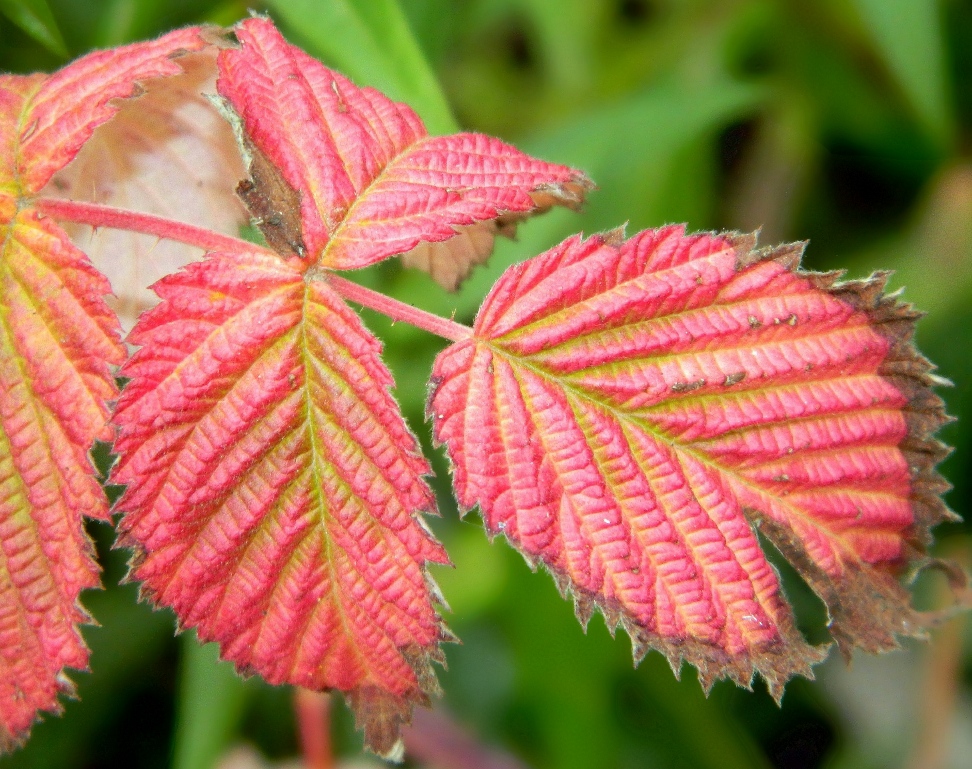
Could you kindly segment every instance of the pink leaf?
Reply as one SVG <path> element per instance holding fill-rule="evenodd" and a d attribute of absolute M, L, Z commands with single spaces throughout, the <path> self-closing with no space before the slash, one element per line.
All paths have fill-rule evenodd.
<path fill-rule="evenodd" d="M 443 549 L 427 532 L 418 514 L 435 510 L 433 496 L 421 477 L 429 469 L 390 395 L 391 376 L 379 359 L 380 344 L 324 280 L 303 274 L 303 262 L 256 250 L 234 254 L 215 254 L 156 284 L 163 303 L 141 317 L 129 340 L 143 346 L 122 370 L 131 379 L 117 407 L 119 461 L 112 480 L 129 486 L 121 500 L 123 541 L 137 549 L 133 572 L 156 602 L 173 607 L 183 627 L 197 627 L 201 639 L 219 641 L 224 657 L 274 683 L 345 691 L 364 725 L 367 741 L 381 753 L 391 751 L 414 702 L 424 702 L 436 686 L 429 661 L 441 659 L 438 644 L 447 635 L 432 606 L 437 590 L 425 572 L 426 562 L 447 563 Z"/>
<path fill-rule="evenodd" d="M 275 251 L 307 255 L 324 268 L 355 269 L 413 249 L 423 242 L 442 242 L 455 236 L 458 228 L 483 225 L 475 244 L 447 258 L 460 267 L 440 274 L 442 282 L 453 283 L 483 256 L 482 238 L 492 239 L 492 230 L 509 224 L 509 215 L 525 215 L 556 204 L 577 206 L 591 183 L 578 171 L 533 159 L 497 139 L 472 133 L 430 138 L 418 117 L 406 105 L 394 103 L 372 88 L 360 88 L 286 42 L 267 19 L 252 18 L 235 27 L 241 47 L 220 52 L 218 89 L 240 121 L 252 179 L 241 186 L 241 193 Z M 414 262 L 435 272 L 435 266 L 424 255 Z"/>
<path fill-rule="evenodd" d="M 436 360 L 429 408 L 437 440 L 444 443 L 455 466 L 454 485 L 463 508 L 480 505 L 488 533 L 502 533 L 524 554 L 545 563 L 562 589 L 572 591 L 581 622 L 598 606 L 612 628 L 621 623 L 631 635 L 637 660 L 651 647 L 661 649 L 676 668 L 681 657 L 696 665 L 705 688 L 722 676 L 746 685 L 757 670 L 777 697 L 792 674 L 806 675 L 823 654 L 800 638 L 774 572 L 756 537 L 760 530 L 781 550 L 828 605 L 833 636 L 846 654 L 854 645 L 872 651 L 892 648 L 897 636 L 920 634 L 922 621 L 894 576 L 917 561 L 931 525 L 949 516 L 938 495 L 946 486 L 933 468 L 945 449 L 930 436 L 945 419 L 928 364 L 909 344 L 915 312 L 882 293 L 884 276 L 841 285 L 835 275 L 798 272 L 799 245 L 755 252 L 752 237 L 683 234 L 681 227 L 642 232 L 624 243 L 616 234 L 569 241 L 504 273 L 481 307 L 472 339 L 452 345 Z"/>
<path fill-rule="evenodd" d="M 88 618 L 77 602 L 81 589 L 98 586 L 98 569 L 81 522 L 82 514 L 107 520 L 107 504 L 87 454 L 96 439 L 111 440 L 106 402 L 117 395 L 108 364 L 119 364 L 125 355 L 118 341 L 115 318 L 100 297 L 109 286 L 57 226 L 25 210 L 8 223 L 0 223 L 0 422 L 0 658 L 0 750 L 7 750 L 24 739 L 39 710 L 58 711 L 57 693 L 73 691 L 63 668 L 87 668 L 88 653 L 76 625 Z"/>

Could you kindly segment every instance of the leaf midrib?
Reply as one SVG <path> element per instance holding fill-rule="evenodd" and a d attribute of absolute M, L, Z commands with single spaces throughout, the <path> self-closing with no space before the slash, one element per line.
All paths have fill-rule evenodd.
<path fill-rule="evenodd" d="M 313 491 L 320 514 L 320 520 L 314 525 L 319 526 L 323 544 L 323 552 L 329 576 L 331 602 L 337 611 L 345 639 L 354 646 L 357 655 L 367 673 L 367 678 L 374 677 L 374 665 L 371 657 L 362 651 L 357 634 L 350 625 L 343 596 L 339 588 L 341 582 L 338 578 L 334 553 L 336 546 L 332 539 L 326 519 L 329 514 L 321 464 L 324 455 L 315 428 L 315 407 L 309 373 L 316 371 L 314 359 L 307 336 L 308 318 L 308 305 L 312 302 L 310 286 L 305 282 L 299 326 L 299 339 L 298 344 L 304 376 L 302 385 L 304 398 L 302 428 L 306 431 L 309 450 Z M 392 647 L 398 649 L 397 645 L 385 628 L 375 622 L 369 614 L 367 618 L 370 625 L 389 641 Z M 348 483 L 338 473 L 334 474 L 346 488 Z M 361 573 L 353 564 L 353 558 L 347 557 L 357 573 Z M 358 496 L 349 486 L 351 496 Z"/>
<path fill-rule="evenodd" d="M 579 400 L 591 402 L 605 411 L 621 424 L 628 423 L 637 426 L 649 435 L 651 439 L 669 445 L 673 452 L 691 457 L 712 470 L 735 480 L 738 484 L 749 488 L 761 497 L 774 499 L 792 515 L 817 530 L 821 529 L 820 523 L 789 502 L 742 475 L 722 465 L 711 457 L 676 440 L 646 420 L 630 415 L 611 403 L 593 396 L 588 390 L 581 388 L 544 368 L 506 351 L 496 341 L 477 337 L 476 341 L 485 346 L 494 354 L 505 360 L 515 370 L 518 365 L 525 368 L 539 378 L 552 383 Z M 826 529 L 828 541 L 837 540 L 841 546 L 841 552 L 849 552 L 845 545 L 843 536 Z M 701 508 L 707 509 L 699 502 Z"/>

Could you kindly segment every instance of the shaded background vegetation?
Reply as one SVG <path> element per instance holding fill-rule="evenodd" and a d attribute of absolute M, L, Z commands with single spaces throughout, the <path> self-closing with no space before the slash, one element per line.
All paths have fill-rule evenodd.
<path fill-rule="evenodd" d="M 970 424 L 972 410 L 972 2 L 951 0 L 401 0 L 279 0 L 268 8 L 291 39 L 355 79 L 411 102 L 437 133 L 460 127 L 494 133 L 543 158 L 582 167 L 600 186 L 583 213 L 555 212 L 524 226 L 456 296 L 443 293 L 426 278 L 387 263 L 357 275 L 363 281 L 440 313 L 471 321 L 481 297 L 506 265 L 544 250 L 571 232 L 601 230 L 629 222 L 629 231 L 679 220 L 697 229 L 762 229 L 762 240 L 810 239 L 805 265 L 813 269 L 845 268 L 856 278 L 876 268 L 896 269 L 893 285 L 929 314 L 918 330 L 919 345 L 956 385 L 944 393 L 951 413 Z M 534 573 L 501 541 L 488 545 L 475 514 L 460 523 L 446 487 L 440 484 L 443 518 L 432 522 L 458 567 L 435 572 L 453 611 L 445 617 L 464 643 L 447 649 L 449 669 L 440 673 L 448 709 L 483 741 L 502 746 L 532 767 L 785 768 L 969 767 L 972 763 L 972 654 L 968 633 L 956 624 L 937 635 L 933 646 L 913 646 L 882 659 L 858 658 L 849 672 L 836 656 L 819 668 L 818 682 L 794 681 L 780 710 L 757 681 L 753 693 L 720 683 L 706 701 L 689 668 L 678 683 L 658 653 L 633 670 L 627 638 L 611 638 L 597 617 L 585 636 L 548 577 Z M 134 586 L 118 587 L 126 554 L 110 550 L 111 530 L 94 525 L 108 588 L 83 599 L 102 627 L 86 629 L 94 673 L 76 675 L 81 701 L 67 703 L 63 718 L 46 717 L 25 750 L 0 760 L 0 767 L 207 767 L 232 744 L 244 739 L 275 760 L 298 752 L 288 691 L 239 680 L 190 636 L 173 638 L 173 616 L 137 603 Z M 233 23 L 255 3 L 190 0 L 0 0 L 0 70 L 54 69 L 85 50 L 140 39 L 189 22 Z M 385 339 L 406 416 L 428 446 L 422 411 L 428 372 L 442 341 L 368 313 L 366 320 Z M 971 433 L 961 422 L 942 431 L 956 450 L 945 464 L 952 508 L 969 517 Z M 821 604 L 781 565 L 805 632 L 817 642 L 826 639 Z M 940 548 L 969 557 L 969 523 L 940 527 Z M 353 756 L 360 743 L 343 708 L 337 707 L 334 728 L 337 750 Z M 937 584 L 922 590 L 933 601 Z"/>

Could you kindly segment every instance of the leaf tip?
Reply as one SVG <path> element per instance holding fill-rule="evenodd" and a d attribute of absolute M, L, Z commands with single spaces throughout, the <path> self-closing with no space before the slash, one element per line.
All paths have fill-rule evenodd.
<path fill-rule="evenodd" d="M 626 222 L 621 225 L 610 230 L 599 233 L 600 240 L 606 245 L 614 247 L 620 247 L 626 239 L 626 230 L 629 222 Z"/>
<path fill-rule="evenodd" d="M 233 27 L 228 28 L 213 24 L 205 24 L 200 27 L 199 37 L 207 44 L 219 49 L 238 49 L 240 44 Z"/>
<path fill-rule="evenodd" d="M 356 725 L 364 734 L 365 747 L 384 759 L 397 763 L 404 759 L 404 747 L 401 737 L 401 729 L 410 723 L 413 703 L 402 697 L 397 696 L 377 687 L 362 687 L 347 694 L 348 700 L 355 717 Z"/>
<path fill-rule="evenodd" d="M 13 732 L 9 730 L 0 722 L 0 755 L 6 755 L 14 752 L 23 746 L 29 736 L 29 728 L 21 732 Z"/>
<path fill-rule="evenodd" d="M 759 246 L 757 241 L 761 231 L 757 230 L 750 233 L 729 232 L 724 235 L 736 254 L 736 271 L 740 272 L 757 263 L 771 259 L 779 264 L 790 273 L 796 271 L 799 267 L 809 241 L 799 241 L 770 246 Z"/>
<path fill-rule="evenodd" d="M 579 210 L 585 201 L 587 194 L 597 188 L 596 184 L 584 173 L 576 169 L 569 169 L 569 177 L 563 181 L 545 183 L 537 186 L 530 194 L 536 207 L 537 212 L 545 212 L 555 205 L 560 205 L 572 210 Z"/>

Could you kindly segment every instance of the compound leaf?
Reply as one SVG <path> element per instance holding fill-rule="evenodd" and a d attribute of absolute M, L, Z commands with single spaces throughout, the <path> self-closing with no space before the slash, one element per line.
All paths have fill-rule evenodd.
<path fill-rule="evenodd" d="M 448 636 L 432 606 L 438 591 L 425 572 L 426 562 L 447 563 L 447 557 L 422 524 L 419 513 L 434 511 L 434 498 L 421 476 L 429 470 L 388 391 L 392 378 L 378 357 L 381 346 L 318 271 L 305 272 L 306 262 L 255 249 L 250 252 L 212 254 L 155 286 L 163 302 L 142 316 L 129 339 L 142 347 L 121 370 L 130 380 L 116 408 L 119 461 L 112 480 L 129 485 L 121 500 L 123 543 L 137 548 L 133 574 L 156 602 L 173 607 L 183 627 L 196 627 L 201 641 L 219 641 L 223 657 L 273 683 L 344 691 L 352 702 L 370 745 L 381 754 L 395 751 L 400 723 L 437 688 L 429 662 L 440 659 L 439 642 Z"/>
<path fill-rule="evenodd" d="M 631 635 L 637 660 L 652 646 L 666 654 L 676 671 L 681 658 L 695 664 L 705 687 L 724 676 L 747 686 L 758 671 L 776 698 L 793 674 L 808 675 L 823 652 L 802 639 L 757 536 L 760 531 L 788 558 L 828 606 L 832 635 L 846 654 L 854 647 L 879 652 L 922 630 L 922 620 L 895 576 L 920 562 L 930 526 L 950 515 L 937 495 L 947 487 L 933 467 L 946 451 L 931 435 L 946 420 L 930 366 L 909 344 L 916 312 L 882 292 L 886 275 L 840 284 L 836 275 L 799 272 L 800 245 L 756 252 L 754 237 L 685 234 L 679 227 L 644 231 L 626 242 L 617 234 L 574 239 L 505 272 L 479 310 L 472 337 L 448 347 L 436 360 L 428 412 L 454 466 L 454 486 L 462 507 L 480 506 L 488 533 L 505 535 L 523 554 L 548 566 L 562 590 L 573 592 L 577 615 L 584 624 L 597 606 L 612 629 L 621 623 Z"/>
<path fill-rule="evenodd" d="M 420 119 L 407 105 L 396 103 L 371 88 L 360 88 L 288 43 L 267 19 L 251 18 L 235 27 L 241 47 L 220 51 L 218 89 L 229 117 L 237 124 L 251 177 L 239 189 L 274 250 L 305 256 L 323 268 L 354 270 L 395 255 L 413 252 L 409 264 L 427 269 L 444 285 L 453 289 L 471 268 L 488 256 L 495 232 L 509 233 L 515 219 L 555 205 L 578 206 L 591 183 L 578 171 L 534 159 L 496 139 L 474 133 L 429 138 Z M 428 246 L 450 240 L 461 230 L 467 235 L 462 247 L 439 253 Z"/>

